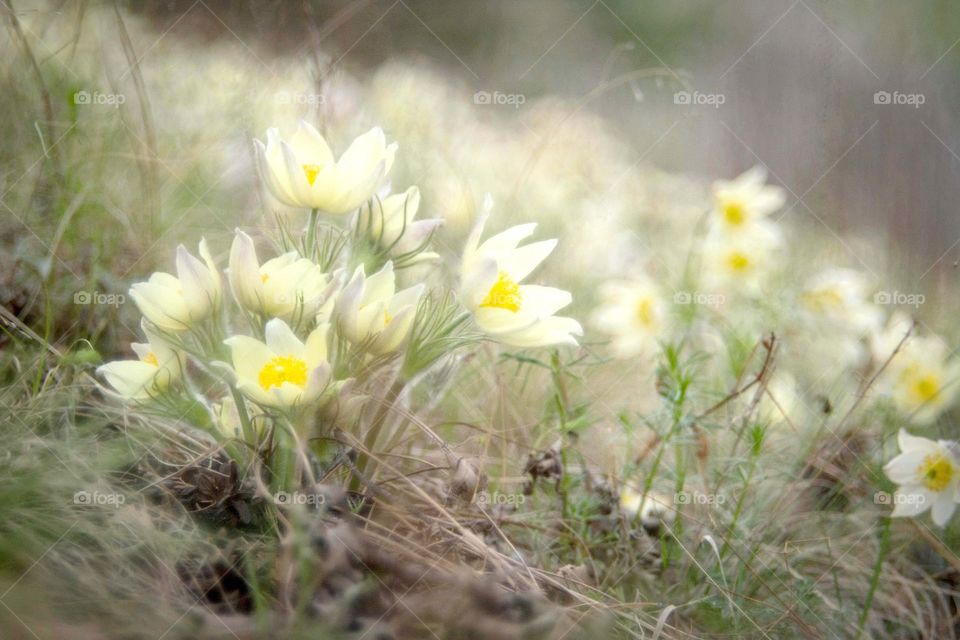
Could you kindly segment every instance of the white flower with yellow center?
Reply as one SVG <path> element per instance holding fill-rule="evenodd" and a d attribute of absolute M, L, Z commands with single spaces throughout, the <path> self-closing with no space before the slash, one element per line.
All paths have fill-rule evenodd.
<path fill-rule="evenodd" d="M 937 338 L 918 337 L 912 339 L 904 352 L 896 357 L 888 368 L 891 385 L 891 395 L 897 407 L 915 423 L 922 425 L 931 423 L 946 409 L 954 403 L 960 383 L 960 363 L 947 360 L 947 346 Z"/>
<path fill-rule="evenodd" d="M 898 442 L 901 453 L 888 462 L 884 468 L 886 475 L 899 486 L 895 494 L 893 517 L 912 517 L 932 509 L 932 520 L 939 526 L 944 526 L 953 513 L 960 498 L 960 444 L 948 441 L 935 441 L 911 435 L 901 428 L 898 437 Z"/>
<path fill-rule="evenodd" d="M 421 249 L 435 229 L 443 223 L 443 219 L 433 219 L 415 220 L 420 204 L 420 190 L 415 186 L 411 186 L 406 192 L 391 195 L 381 200 L 372 199 L 370 212 L 362 217 L 359 223 L 369 225 L 368 232 L 373 241 L 392 256 L 399 257 L 409 254 Z M 436 253 L 424 251 L 416 255 L 408 264 L 439 258 Z"/>
<path fill-rule="evenodd" d="M 265 329 L 265 343 L 248 336 L 234 336 L 224 341 L 231 349 L 232 369 L 238 389 L 251 400 L 263 406 L 285 408 L 305 406 L 319 399 L 327 387 L 331 377 L 331 367 L 327 360 L 327 337 L 328 325 L 321 325 L 311 332 L 305 342 L 301 342 L 283 320 L 275 318 L 267 323 Z"/>
<path fill-rule="evenodd" d="M 395 351 L 401 347 L 410 333 L 424 287 L 422 283 L 398 292 L 396 290 L 396 280 L 392 262 L 388 262 L 376 274 L 366 277 L 363 265 L 358 266 L 350 280 L 337 298 L 334 313 L 339 331 L 348 340 L 354 344 L 362 344 L 369 353 L 381 355 Z"/>
<path fill-rule="evenodd" d="M 375 128 L 355 139 L 337 161 L 323 136 L 308 123 L 301 121 L 296 132 L 284 141 L 275 127 L 267 130 L 267 142 L 255 141 L 260 175 L 271 193 L 281 202 L 290 206 L 310 208 L 333 214 L 344 214 L 355 210 L 371 198 L 392 166 L 397 144 L 387 145 L 381 128 Z"/>
<path fill-rule="evenodd" d="M 330 279 L 318 265 L 294 252 L 287 253 L 260 264 L 253 241 L 246 233 L 238 230 L 231 248 L 228 277 L 234 296 L 239 304 L 247 310 L 270 317 L 278 317 L 298 324 L 301 319 L 312 318 L 329 296 Z"/>
<path fill-rule="evenodd" d="M 766 170 L 761 166 L 756 166 L 731 181 L 716 180 L 712 188 L 714 204 L 713 217 L 718 225 L 729 231 L 735 231 L 747 228 L 751 224 L 762 219 L 783 206 L 786 194 L 782 188 L 766 184 Z"/>
<path fill-rule="evenodd" d="M 220 276 L 205 241 L 201 240 L 198 249 L 203 262 L 193 256 L 181 244 L 177 250 L 177 276 L 162 272 L 153 273 L 147 282 L 135 283 L 130 290 L 130 295 L 143 315 L 157 327 L 170 331 L 183 331 L 203 320 L 220 307 L 222 292 Z"/>
<path fill-rule="evenodd" d="M 799 297 L 800 306 L 810 319 L 815 322 L 824 322 L 834 327 L 847 330 L 857 335 L 871 334 L 880 328 L 883 313 L 869 298 L 871 287 L 866 277 L 861 273 L 850 269 L 836 268 L 829 268 L 818 274 L 809 281 Z"/>
<path fill-rule="evenodd" d="M 950 358 L 950 350 L 940 337 L 911 335 L 882 372 L 881 387 L 892 399 L 897 408 L 914 423 L 920 425 L 930 424 L 945 410 L 952 406 L 960 390 L 960 362 Z M 877 362 L 886 362 L 911 326 L 912 320 L 899 313 L 893 316 L 886 330 L 874 338 L 874 351 Z"/>
<path fill-rule="evenodd" d="M 657 286 L 649 279 L 643 278 L 632 282 L 616 281 L 603 284 L 600 289 L 601 304 L 592 315 L 591 322 L 596 328 L 612 337 L 611 350 L 617 357 L 626 358 L 641 355 L 656 347 L 656 342 L 663 334 L 665 326 L 666 304 Z"/>
<path fill-rule="evenodd" d="M 760 221 L 744 228 L 741 233 L 729 234 L 715 228 L 704 241 L 702 267 L 704 284 L 710 289 L 732 289 L 755 294 L 775 264 L 776 253 L 781 245 L 781 238 L 778 228 L 769 223 Z"/>
<path fill-rule="evenodd" d="M 161 394 L 173 383 L 181 379 L 183 372 L 182 356 L 161 339 L 148 331 L 144 330 L 147 339 L 147 343 L 132 343 L 131 347 L 139 359 L 111 362 L 98 367 L 97 371 L 124 399 L 141 401 Z"/>
<path fill-rule="evenodd" d="M 556 312 L 570 304 L 572 298 L 569 292 L 555 288 L 520 284 L 555 248 L 557 240 L 540 241 L 519 247 L 519 243 L 534 232 L 536 224 L 526 224 L 512 227 L 480 243 L 486 216 L 482 216 L 467 241 L 462 261 L 460 298 L 465 307 L 471 312 L 478 327 L 496 340 L 506 345 L 518 347 L 533 347 L 563 344 L 577 345 L 576 336 L 582 335 L 582 328 L 575 319 L 553 316 Z"/>

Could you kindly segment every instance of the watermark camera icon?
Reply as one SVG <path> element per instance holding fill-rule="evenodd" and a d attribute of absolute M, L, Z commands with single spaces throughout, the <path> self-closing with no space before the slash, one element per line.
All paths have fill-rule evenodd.
<path fill-rule="evenodd" d="M 313 506 L 325 504 L 326 500 L 326 495 L 317 493 L 287 492 L 280 491 L 273 494 L 273 502 L 277 505 L 281 506 L 304 505 L 308 505 Z"/>
<path fill-rule="evenodd" d="M 675 503 L 679 505 L 695 504 L 698 505 L 723 505 L 726 501 L 726 497 L 721 494 L 712 494 L 696 492 L 680 491 L 675 494 L 674 499 Z"/>
<path fill-rule="evenodd" d="M 504 493 L 496 492 L 490 493 L 486 491 L 480 491 L 475 495 L 474 502 L 480 506 L 489 505 L 510 505 L 517 506 L 525 503 L 526 497 L 524 494 Z"/>
<path fill-rule="evenodd" d="M 118 508 L 125 503 L 126 498 L 123 494 L 115 493 L 111 493 L 91 492 L 83 490 L 74 493 L 73 498 L 73 503 L 77 505 L 86 506 L 91 506 L 95 505 L 100 506 L 111 506 Z"/>
<path fill-rule="evenodd" d="M 898 91 L 889 92 L 881 90 L 874 93 L 873 100 L 874 104 L 881 105 L 903 105 L 912 106 L 917 109 L 927 101 L 924 93 L 905 93 Z"/>
<path fill-rule="evenodd" d="M 926 496 L 918 494 L 907 494 L 897 493 L 893 494 L 883 491 L 877 491 L 873 497 L 874 504 L 886 506 L 903 504 L 914 505 L 923 505 L 926 501 Z"/>
<path fill-rule="evenodd" d="M 719 93 L 702 93 L 698 91 L 688 92 L 690 91 L 679 91 L 673 94 L 673 102 L 678 105 L 703 105 L 718 108 L 726 102 L 726 98 L 725 94 Z"/>
<path fill-rule="evenodd" d="M 90 92 L 85 90 L 81 90 L 74 93 L 73 98 L 74 105 L 101 105 L 112 106 L 117 108 L 126 102 L 126 96 L 122 94 L 102 93 L 98 91 Z"/>
<path fill-rule="evenodd" d="M 905 305 L 917 308 L 925 303 L 925 295 L 917 293 L 907 293 L 896 291 L 878 291 L 874 296 L 874 303 L 878 305 Z"/>
<path fill-rule="evenodd" d="M 75 305 L 105 305 L 117 307 L 125 303 L 126 297 L 122 294 L 105 293 L 97 291 L 86 291 L 83 290 L 74 292 L 73 301 Z"/>
<path fill-rule="evenodd" d="M 481 105 L 486 105 L 491 104 L 492 96 L 490 92 L 481 90 L 474 93 L 473 100 L 474 104 Z"/>

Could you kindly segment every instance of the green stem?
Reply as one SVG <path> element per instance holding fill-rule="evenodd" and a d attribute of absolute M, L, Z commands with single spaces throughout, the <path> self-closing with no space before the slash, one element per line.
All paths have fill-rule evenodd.
<path fill-rule="evenodd" d="M 757 457 L 755 454 L 752 458 L 750 467 L 740 496 L 736 505 L 732 520 L 725 537 L 723 545 L 720 551 L 721 560 L 725 555 L 729 547 L 731 539 L 735 532 L 738 521 L 743 509 L 751 481 L 756 468 Z"/>
<path fill-rule="evenodd" d="M 296 487 L 297 467 L 297 457 L 296 444 L 288 431 L 288 425 L 278 425 L 274 432 L 274 444 L 271 468 L 272 472 L 271 483 L 274 492 L 290 492 Z"/>
<path fill-rule="evenodd" d="M 307 231 L 307 234 L 305 248 L 306 257 L 312 260 L 315 260 L 316 239 L 318 216 L 318 209 L 315 208 L 311 210 Z"/>
<path fill-rule="evenodd" d="M 242 428 L 245 441 L 252 447 L 256 447 L 257 443 L 257 434 L 250 420 L 245 401 L 241 393 L 237 390 L 235 386 L 230 385 L 230 389 L 235 403 Z"/>
<path fill-rule="evenodd" d="M 405 384 L 403 378 L 397 378 L 385 395 L 383 401 L 373 419 L 364 441 L 364 447 L 366 451 L 373 451 L 376 445 L 389 412 L 404 389 Z M 370 456 L 363 452 L 359 452 L 356 467 L 364 476 L 369 477 L 367 472 L 370 462 Z M 359 488 L 360 479 L 355 477 L 351 482 L 351 488 L 355 489 Z"/>
<path fill-rule="evenodd" d="M 875 593 L 878 586 L 883 564 L 887 553 L 889 549 L 889 544 L 891 521 L 890 517 L 884 517 L 883 522 L 880 541 L 880 546 L 871 581 L 867 594 L 863 609 L 858 622 L 857 640 L 862 636 L 868 615 L 871 608 Z"/>

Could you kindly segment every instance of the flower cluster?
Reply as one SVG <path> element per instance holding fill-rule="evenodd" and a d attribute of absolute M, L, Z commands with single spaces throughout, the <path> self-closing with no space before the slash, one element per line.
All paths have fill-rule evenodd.
<path fill-rule="evenodd" d="M 256 141 L 259 173 L 271 197 L 289 207 L 310 208 L 309 224 L 303 234 L 292 233 L 281 218 L 270 257 L 262 262 L 254 237 L 238 229 L 233 239 L 225 275 L 232 296 L 223 296 L 223 275 L 205 240 L 200 241 L 199 259 L 180 245 L 176 259 L 176 274 L 156 273 L 129 289 L 141 314 L 147 343 L 132 345 L 139 359 L 107 363 L 98 370 L 116 393 L 129 401 L 172 407 L 184 402 L 200 402 L 211 417 L 211 431 L 225 437 L 260 438 L 266 421 L 277 431 L 304 435 L 313 422 L 306 418 L 340 400 L 347 405 L 364 396 L 358 388 L 385 370 L 409 377 L 458 348 L 474 343 L 480 336 L 463 322 L 469 316 L 480 333 L 511 347 L 575 345 L 582 328 L 575 320 L 553 315 L 572 301 L 569 292 L 524 282 L 554 249 L 555 239 L 519 245 L 535 231 L 535 225 L 518 225 L 480 242 L 486 218 L 478 224 L 463 253 L 459 297 L 428 289 L 421 269 L 438 269 L 438 254 L 428 250 L 441 219 L 416 220 L 421 198 L 416 186 L 392 195 L 385 183 L 398 145 L 386 143 L 384 133 L 376 128 L 361 136 L 336 160 L 322 134 L 303 121 L 294 134 L 285 140 L 275 128 L 268 131 L 266 143 Z M 403 270 L 418 264 L 417 284 L 402 286 Z"/>

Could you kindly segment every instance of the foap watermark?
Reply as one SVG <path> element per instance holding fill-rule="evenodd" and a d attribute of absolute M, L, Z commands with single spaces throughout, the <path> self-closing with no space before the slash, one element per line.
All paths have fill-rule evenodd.
<path fill-rule="evenodd" d="M 700 305 L 712 307 L 718 307 L 724 304 L 726 300 L 724 294 L 714 293 L 709 293 L 694 291 L 675 291 L 674 296 L 674 303 L 680 305 Z"/>
<path fill-rule="evenodd" d="M 325 504 L 327 495 L 320 493 L 290 492 L 279 491 L 273 494 L 273 500 L 275 504 L 282 506 L 304 505 L 305 506 L 317 506 Z"/>
<path fill-rule="evenodd" d="M 74 105 L 110 106 L 117 108 L 126 102 L 126 97 L 124 94 L 102 93 L 98 91 L 88 92 L 90 91 L 82 90 L 74 93 L 73 98 Z"/>
<path fill-rule="evenodd" d="M 77 491 L 73 496 L 73 503 L 77 505 L 88 506 L 110 506 L 118 508 L 125 503 L 126 497 L 120 493 L 107 493 L 96 491 L 91 492 L 87 491 Z"/>
<path fill-rule="evenodd" d="M 126 302 L 126 298 L 124 294 L 116 293 L 107 293 L 96 291 L 78 291 L 74 293 L 73 301 L 77 305 L 104 305 L 118 307 Z"/>
<path fill-rule="evenodd" d="M 481 105 L 508 106 L 512 106 L 517 109 L 526 102 L 525 94 L 518 94 L 505 93 L 497 91 L 491 92 L 480 90 L 475 93 L 473 97 L 474 104 Z"/>
<path fill-rule="evenodd" d="M 674 499 L 676 504 L 681 505 L 685 505 L 689 504 L 696 505 L 723 505 L 726 501 L 726 497 L 722 494 L 702 493 L 697 491 L 682 491 L 676 493 Z"/>
<path fill-rule="evenodd" d="M 520 493 L 502 493 L 495 491 L 491 493 L 486 491 L 482 491 L 477 493 L 474 499 L 475 503 L 479 505 L 512 505 L 517 506 L 525 503 L 526 498 L 525 494 Z"/>
<path fill-rule="evenodd" d="M 874 303 L 880 305 L 905 305 L 917 308 L 925 303 L 925 295 L 918 293 L 906 293 L 894 290 L 895 291 L 879 291 L 874 296 Z"/>
<path fill-rule="evenodd" d="M 912 106 L 918 108 L 925 103 L 925 94 L 919 93 L 903 93 L 899 91 L 887 92 L 889 91 L 876 91 L 873 97 L 874 104 L 881 105 L 903 105 Z"/>
<path fill-rule="evenodd" d="M 725 94 L 719 93 L 704 93 L 697 91 L 690 92 L 688 91 L 679 91 L 673 94 L 673 103 L 679 105 L 704 106 L 710 106 L 718 108 L 727 101 Z"/>
<path fill-rule="evenodd" d="M 323 94 L 306 92 L 296 92 L 280 91 L 275 94 L 276 102 L 282 105 L 293 105 L 316 106 L 324 104 L 325 98 Z"/>
<path fill-rule="evenodd" d="M 879 491 L 874 494 L 873 500 L 876 505 L 923 505 L 926 501 L 926 496 L 919 494 L 911 494 L 897 493 L 891 494 L 884 491 Z"/>

